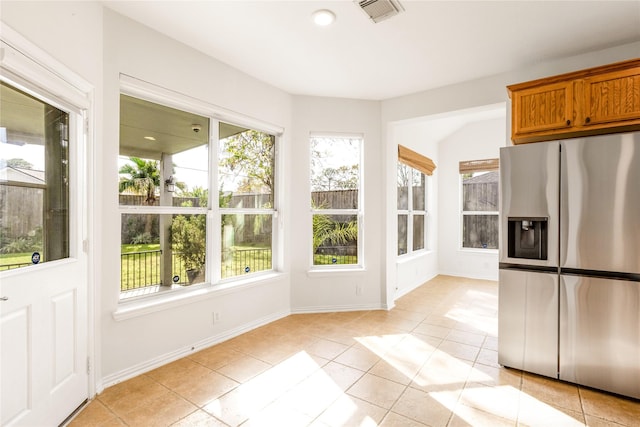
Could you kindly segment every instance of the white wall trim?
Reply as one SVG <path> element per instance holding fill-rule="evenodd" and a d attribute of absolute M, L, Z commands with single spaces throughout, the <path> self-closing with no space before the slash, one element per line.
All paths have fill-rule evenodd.
<path fill-rule="evenodd" d="M 0 58 L 2 62 L 2 67 L 8 69 L 36 85 L 45 92 L 70 103 L 77 107 L 84 109 L 91 107 L 91 95 L 95 89 L 92 85 L 49 54 L 4 23 L 0 21 L 0 38 L 3 42 L 0 52 Z"/>
<path fill-rule="evenodd" d="M 352 304 L 350 305 L 341 305 L 319 306 L 315 306 L 299 307 L 291 310 L 291 314 L 308 314 L 319 313 L 342 312 L 356 311 L 379 310 L 386 310 L 387 308 L 382 304 Z"/>
<path fill-rule="evenodd" d="M 482 280 L 497 281 L 497 270 L 496 272 L 496 276 L 494 277 L 486 275 L 465 273 L 452 271 L 447 271 L 439 270 L 437 276 L 448 276 L 464 278 L 475 279 Z"/>

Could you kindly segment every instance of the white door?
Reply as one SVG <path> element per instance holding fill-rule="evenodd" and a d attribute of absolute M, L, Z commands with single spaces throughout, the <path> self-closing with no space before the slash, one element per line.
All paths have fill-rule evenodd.
<path fill-rule="evenodd" d="M 82 114 L 49 98 L 44 100 L 25 86 L 3 79 L 0 96 L 0 231 L 0 361 L 1 367 L 0 426 L 57 426 L 88 398 L 87 336 L 88 332 L 87 305 L 87 255 L 82 251 L 84 190 L 82 183 Z"/>

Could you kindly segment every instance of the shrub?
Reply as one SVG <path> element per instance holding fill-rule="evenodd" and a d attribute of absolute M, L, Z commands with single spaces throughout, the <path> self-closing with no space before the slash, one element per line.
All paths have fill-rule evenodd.
<path fill-rule="evenodd" d="M 178 257 L 183 261 L 186 269 L 193 269 L 197 270 L 201 269 L 205 262 L 206 252 L 206 215 L 178 215 L 172 220 L 171 231 L 171 240 L 173 244 L 173 249 L 178 253 Z"/>
<path fill-rule="evenodd" d="M 151 233 L 145 232 L 142 233 L 137 235 L 131 239 L 131 243 L 136 245 L 141 244 L 147 244 L 154 243 L 154 239 Z"/>

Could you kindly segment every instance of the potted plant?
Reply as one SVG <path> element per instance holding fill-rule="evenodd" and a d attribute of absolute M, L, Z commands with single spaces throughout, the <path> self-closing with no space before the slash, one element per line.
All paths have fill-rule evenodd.
<path fill-rule="evenodd" d="M 183 261 L 188 279 L 189 284 L 203 280 L 206 251 L 206 215 L 177 215 L 173 220 L 171 227 L 171 236 L 174 250 L 179 258 Z"/>

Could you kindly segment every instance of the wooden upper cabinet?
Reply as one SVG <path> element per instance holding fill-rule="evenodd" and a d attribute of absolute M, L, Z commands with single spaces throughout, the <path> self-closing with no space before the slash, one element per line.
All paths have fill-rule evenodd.
<path fill-rule="evenodd" d="M 615 72 L 607 73 L 597 76 L 586 78 L 583 81 L 584 104 L 583 119 L 583 125 L 592 126 L 612 122 L 618 122 L 622 123 L 628 120 L 637 120 L 640 116 L 640 66 L 639 68 Z"/>
<path fill-rule="evenodd" d="M 534 142 L 598 134 L 640 130 L 640 58 L 632 60 L 508 86 L 509 95 L 512 100 L 512 140 L 516 143 Z"/>
<path fill-rule="evenodd" d="M 571 125 L 573 117 L 573 82 L 560 82 L 522 90 L 513 93 L 512 116 L 512 130 L 515 137 L 567 128 Z"/>

